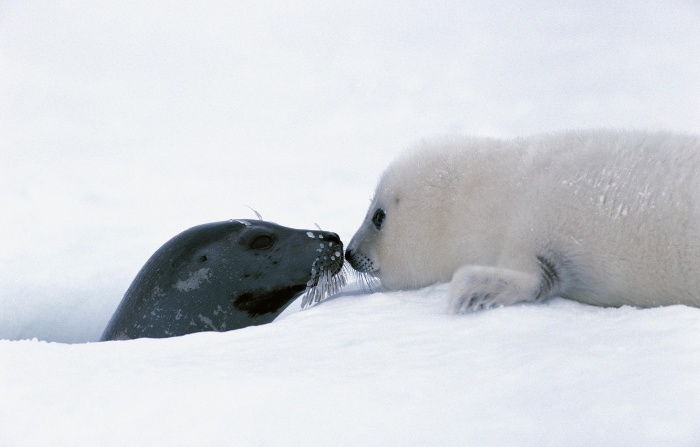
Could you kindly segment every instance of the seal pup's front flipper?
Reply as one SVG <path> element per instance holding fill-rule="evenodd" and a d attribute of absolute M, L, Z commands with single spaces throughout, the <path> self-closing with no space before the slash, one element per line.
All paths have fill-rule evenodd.
<path fill-rule="evenodd" d="M 449 310 L 454 313 L 461 313 L 496 307 L 511 305 L 520 302 L 535 301 L 539 299 L 540 279 L 538 275 L 515 270 L 486 266 L 466 265 L 456 271 L 450 284 L 450 297 Z"/>

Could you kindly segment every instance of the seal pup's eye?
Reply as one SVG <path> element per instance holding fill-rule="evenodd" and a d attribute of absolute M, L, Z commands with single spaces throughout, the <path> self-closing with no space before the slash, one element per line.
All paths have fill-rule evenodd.
<path fill-rule="evenodd" d="M 372 218 L 372 222 L 377 230 L 381 230 L 383 224 L 386 217 L 386 213 L 383 209 L 379 208 L 375 212 Z"/>
<path fill-rule="evenodd" d="M 263 249 L 270 248 L 273 244 L 273 240 L 271 236 L 265 235 L 260 235 L 251 241 L 250 248 L 255 249 Z"/>

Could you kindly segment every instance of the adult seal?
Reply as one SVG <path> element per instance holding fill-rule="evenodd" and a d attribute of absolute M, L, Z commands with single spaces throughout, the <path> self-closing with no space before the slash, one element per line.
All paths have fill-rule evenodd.
<path fill-rule="evenodd" d="M 700 306 L 700 137 L 689 135 L 619 131 L 575 131 L 511 140 L 469 138 L 426 144 L 402 155 L 387 168 L 380 180 L 367 215 L 347 248 L 346 258 L 355 269 L 380 280 L 385 289 L 409 289 L 449 281 L 450 309 L 456 313 L 559 296 L 591 305 L 648 307 L 677 304 Z"/>
<path fill-rule="evenodd" d="M 103 333 L 101 340 L 172 337 L 201 331 L 225 331 L 272 322 L 297 296 L 306 291 L 316 300 L 344 284 L 344 276 L 340 274 L 343 264 L 343 246 L 338 236 L 330 232 L 294 229 L 263 221 L 233 220 L 200 225 L 189 229 L 174 237 L 154 253 L 140 271 L 127 291 Z"/>

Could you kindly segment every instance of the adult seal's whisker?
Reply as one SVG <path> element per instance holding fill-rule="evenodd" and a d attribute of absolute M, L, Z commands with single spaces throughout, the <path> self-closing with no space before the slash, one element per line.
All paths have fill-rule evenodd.
<path fill-rule="evenodd" d="M 342 263 L 340 264 L 332 264 L 331 269 L 321 266 L 319 271 L 317 265 L 312 266 L 312 278 L 307 284 L 307 288 L 303 296 L 301 305 L 302 309 L 316 304 L 327 298 L 340 292 L 343 287 L 347 284 L 347 267 Z M 337 263 L 337 258 L 331 262 Z"/>
<path fill-rule="evenodd" d="M 258 220 L 263 221 L 263 219 L 261 215 L 258 211 L 251 207 L 247 205 L 244 205 L 248 208 L 252 211 L 253 211 L 256 216 Z"/>

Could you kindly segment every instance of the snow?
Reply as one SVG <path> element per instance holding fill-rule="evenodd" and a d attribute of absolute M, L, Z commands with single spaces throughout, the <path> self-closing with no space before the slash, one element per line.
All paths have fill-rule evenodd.
<path fill-rule="evenodd" d="M 458 316 L 444 312 L 444 285 L 413 292 L 362 294 L 352 292 L 282 318 L 271 324 L 223 333 L 204 333 L 172 339 L 80 344 L 73 345 L 32 341 L 0 341 L 3 362 L 2 383 L 11 384 L 3 392 L 0 426 L 5 445 L 121 445 L 496 445 L 696 445 L 700 440 L 697 416 L 700 405 L 700 383 L 696 380 L 700 361 L 700 310 L 678 306 L 646 310 L 596 308 L 558 299 L 542 305 L 523 305 Z"/>
<path fill-rule="evenodd" d="M 266 219 L 290 227 L 335 231 L 346 244 L 362 220 L 380 172 L 402 149 L 425 138 L 454 133 L 509 137 L 580 127 L 635 128 L 700 133 L 700 7 L 694 2 L 619 1 L 615 3 L 466 1 L 384 3 L 331 2 L 171 3 L 166 10 L 157 2 L 119 3 L 77 0 L 44 4 L 3 2 L 0 10 L 0 276 L 0 446 L 87 445 L 557 445 L 700 446 L 700 382 L 700 310 L 686 307 L 601 309 L 561 300 L 456 316 L 447 313 L 445 285 L 412 292 L 368 293 L 351 284 L 338 296 L 301 311 L 301 298 L 274 323 L 225 333 L 204 333 L 164 340 L 96 342 L 128 286 L 148 257 L 172 236 L 194 225 L 220 220 L 257 218 L 248 203 Z"/>

